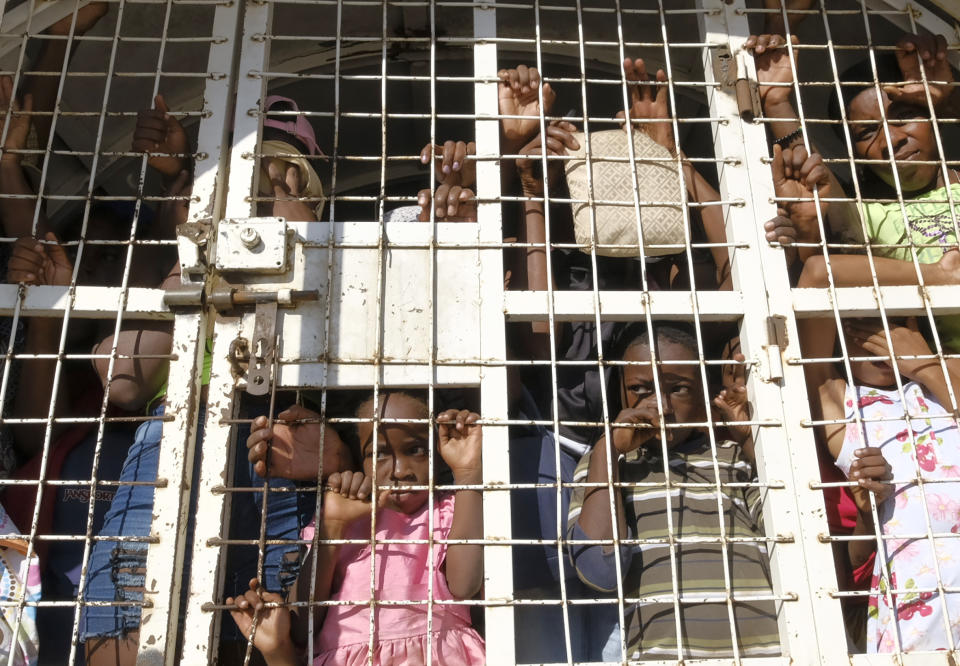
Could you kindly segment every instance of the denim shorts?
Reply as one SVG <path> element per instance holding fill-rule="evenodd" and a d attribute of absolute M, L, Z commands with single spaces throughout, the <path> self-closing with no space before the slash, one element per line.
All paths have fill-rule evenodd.
<path fill-rule="evenodd" d="M 84 597 L 88 601 L 129 602 L 110 606 L 84 606 L 81 620 L 81 641 L 105 637 L 123 637 L 139 628 L 144 585 L 147 550 L 153 512 L 154 487 L 147 485 L 120 485 L 112 500 L 99 535 L 103 537 L 143 537 L 142 541 L 98 541 L 94 544 L 89 561 Z M 120 482 L 151 482 L 156 481 L 163 421 L 158 419 L 143 422 L 137 430 L 120 475 Z M 297 539 L 312 510 L 312 503 L 298 493 L 270 493 L 267 512 L 267 539 Z M 271 591 L 284 592 L 295 581 L 300 565 L 300 546 L 294 545 L 267 545 L 264 557 L 264 586 Z M 262 503 L 251 493 L 237 493 L 232 504 L 232 524 L 244 526 L 253 534 L 233 535 L 242 538 L 257 538 Z M 232 564 L 225 579 L 224 596 L 235 596 L 247 589 L 248 581 L 257 574 L 256 548 L 253 555 Z M 187 555 L 192 552 L 200 462 L 202 457 L 204 411 L 201 410 L 194 470 L 187 529 Z M 238 437 L 236 451 L 237 485 L 261 486 L 264 481 L 252 471 L 243 442 L 245 438 Z M 234 623 L 224 623 L 222 639 L 231 640 Z M 288 480 L 271 480 L 271 487 L 293 485 Z M 184 564 L 183 577 L 189 579 L 189 558 Z M 183 585 L 181 602 L 183 606 L 188 586 Z M 156 416 L 163 416 L 161 405 L 152 413 Z"/>

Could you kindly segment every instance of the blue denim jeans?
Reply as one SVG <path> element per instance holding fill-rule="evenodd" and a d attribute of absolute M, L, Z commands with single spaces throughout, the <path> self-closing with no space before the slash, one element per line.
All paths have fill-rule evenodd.
<path fill-rule="evenodd" d="M 96 541 L 90 557 L 85 595 L 85 600 L 131 602 L 127 605 L 84 607 L 81 623 L 81 641 L 96 637 L 121 637 L 139 628 L 143 595 L 147 542 L 116 542 Z M 154 489 L 150 486 L 120 486 L 106 514 L 100 536 L 148 537 L 151 528 Z M 313 512 L 313 502 L 309 494 L 289 493 L 270 493 L 267 506 L 267 539 L 296 539 Z M 120 475 L 120 482 L 151 482 L 156 480 L 162 431 L 162 420 L 145 421 L 137 430 Z M 296 579 L 300 566 L 300 546 L 294 545 L 267 545 L 264 556 L 264 586 L 270 591 L 285 592 Z M 236 493 L 232 501 L 231 538 L 253 539 L 258 538 L 262 493 Z M 257 549 L 251 546 L 239 557 L 229 562 L 223 596 L 234 596 L 248 589 L 248 582 L 257 572 Z M 247 460 L 246 429 L 241 427 L 236 446 L 236 487 L 261 487 L 264 480 L 255 474 Z M 203 442 L 202 433 L 204 413 L 201 409 L 192 488 L 197 488 Z M 191 494 L 188 524 L 187 556 L 192 550 L 197 495 L 195 491 Z M 223 624 L 222 639 L 227 640 L 242 639 L 231 621 Z M 270 479 L 270 488 L 292 487 L 294 483 L 281 479 Z M 183 576 L 189 578 L 189 559 L 185 562 Z M 156 416 L 163 416 L 163 406 L 153 411 Z"/>
<path fill-rule="evenodd" d="M 144 585 L 147 544 L 144 540 L 120 542 L 105 540 L 94 543 L 89 562 L 84 598 L 89 601 L 112 601 L 131 602 L 131 605 L 101 606 L 84 606 L 81 619 L 81 641 L 96 637 L 121 637 L 139 628 Z M 150 486 L 120 485 L 105 516 L 99 537 L 148 537 L 151 529 L 154 488 Z M 120 474 L 120 482 L 151 482 L 156 481 L 163 420 L 144 421 L 138 428 Z M 162 405 L 154 410 L 153 415 L 162 416 L 164 411 Z"/>

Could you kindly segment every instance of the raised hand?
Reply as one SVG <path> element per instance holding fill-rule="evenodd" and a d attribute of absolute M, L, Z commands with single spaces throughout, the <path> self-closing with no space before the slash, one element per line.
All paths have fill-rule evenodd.
<path fill-rule="evenodd" d="M 71 283 L 73 266 L 64 249 L 59 245 L 56 235 L 48 231 L 44 238 L 49 244 L 44 244 L 31 237 L 20 238 L 16 241 L 8 264 L 7 279 L 8 283 L 21 283 L 32 285 L 58 285 L 65 286 Z"/>
<path fill-rule="evenodd" d="M 516 166 L 524 195 L 534 197 L 542 197 L 544 193 L 544 182 L 541 174 L 542 162 L 540 158 L 545 143 L 548 156 L 568 155 L 567 149 L 578 150 L 581 146 L 573 135 L 577 128 L 570 123 L 565 121 L 552 121 L 547 128 L 546 141 L 540 134 L 518 151 L 524 157 L 517 159 Z M 551 189 L 561 182 L 564 163 L 560 160 L 548 160 L 548 170 Z"/>
<path fill-rule="evenodd" d="M 847 336 L 853 340 L 869 353 L 879 357 L 877 360 L 884 363 L 900 374 L 912 379 L 916 378 L 920 370 L 932 366 L 940 367 L 936 359 L 903 359 L 902 356 L 914 356 L 931 355 L 932 351 L 919 329 L 916 317 L 908 317 L 903 325 L 890 325 L 889 329 L 893 355 L 896 359 L 895 364 L 890 360 L 891 352 L 881 321 L 877 319 L 849 319 L 844 321 L 844 330 Z"/>
<path fill-rule="evenodd" d="M 884 90 L 891 100 L 915 105 L 925 109 L 928 107 L 926 93 L 923 85 L 920 64 L 922 59 L 924 72 L 926 76 L 934 108 L 938 107 L 950 97 L 953 91 L 953 77 L 951 68 L 947 58 L 946 40 L 943 36 L 906 34 L 897 42 L 896 57 L 904 80 L 919 82 L 906 84 L 901 86 L 891 85 L 884 86 Z"/>
<path fill-rule="evenodd" d="M 263 478 L 270 476 L 298 480 L 317 480 L 321 435 L 324 439 L 322 473 L 324 477 L 348 468 L 351 455 L 335 430 L 319 423 L 320 415 L 313 411 L 297 405 L 293 405 L 278 415 L 273 427 L 269 427 L 267 417 L 261 416 L 255 419 L 251 425 L 251 432 L 247 440 L 248 458 L 254 465 L 255 472 Z"/>
<path fill-rule="evenodd" d="M 442 145 L 432 144 L 426 144 L 421 151 L 420 156 L 422 164 L 429 164 L 432 157 L 434 161 L 434 170 L 437 183 L 444 184 L 449 186 L 472 187 L 476 180 L 476 163 L 472 158 L 476 153 L 476 142 L 453 141 L 449 140 Z"/>
<path fill-rule="evenodd" d="M 783 209 L 795 227 L 798 240 L 814 240 L 819 238 L 819 230 L 817 212 L 817 204 L 813 199 L 813 191 L 816 186 L 820 198 L 820 215 L 825 215 L 828 204 L 822 200 L 831 193 L 830 173 L 819 154 L 815 153 L 809 154 L 802 145 L 785 149 L 775 144 L 773 148 L 773 159 L 771 165 L 776 197 L 786 199 L 809 199 L 805 201 L 778 201 L 778 208 Z"/>
<path fill-rule="evenodd" d="M 428 188 L 418 191 L 418 205 L 422 208 L 417 220 L 424 222 L 430 222 L 431 204 L 433 204 L 435 220 L 447 222 L 477 222 L 477 209 L 475 193 L 471 189 L 443 184 L 437 187 L 435 196 Z"/>
<path fill-rule="evenodd" d="M 291 625 L 290 610 L 282 607 L 266 607 L 266 603 L 278 603 L 284 600 L 280 594 L 270 592 L 262 588 L 257 578 L 249 580 L 249 590 L 237 598 L 227 597 L 225 601 L 226 605 L 236 605 L 235 609 L 230 610 L 231 616 L 244 637 L 250 637 L 251 631 L 253 645 L 262 653 L 266 661 L 271 664 L 281 664 L 299 663 L 299 657 L 291 639 Z M 254 622 L 257 626 L 254 632 Z"/>
<path fill-rule="evenodd" d="M 640 58 L 633 60 L 625 58 L 622 65 L 627 82 L 640 82 L 641 85 L 629 85 L 630 95 L 629 119 L 633 121 L 640 120 L 666 121 L 671 118 L 669 105 L 667 79 L 666 73 L 661 69 L 657 70 L 655 77 L 649 77 L 644 60 Z M 673 154 L 676 152 L 676 143 L 671 122 L 633 123 L 634 129 L 642 131 Z M 625 119 L 624 111 L 616 113 L 616 118 Z M 656 81 L 655 85 L 643 85 L 643 83 Z"/>
<path fill-rule="evenodd" d="M 19 153 L 7 152 L 13 150 L 21 150 L 25 149 L 31 123 L 30 114 L 33 109 L 33 97 L 29 94 L 25 95 L 22 104 L 14 97 L 13 82 L 10 76 L 0 76 L 0 114 L 5 115 L 12 102 L 12 115 L 9 121 L 9 126 L 0 161 L 19 164 L 23 156 Z M 0 132 L 2 132 L 5 122 L 0 120 Z"/>
<path fill-rule="evenodd" d="M 742 353 L 734 353 L 732 358 L 737 364 L 723 366 L 723 388 L 713 400 L 713 404 L 720 412 L 731 438 L 738 442 L 743 443 L 751 434 L 751 427 L 747 425 L 732 425 L 732 423 L 750 420 L 750 408 L 748 400 L 745 379 L 746 372 L 743 363 L 746 359 Z"/>
<path fill-rule="evenodd" d="M 890 497 L 895 489 L 893 484 L 882 482 L 893 479 L 892 468 L 885 459 L 880 448 L 874 447 L 867 447 L 854 451 L 855 459 L 851 465 L 849 477 L 850 481 L 858 481 L 858 486 L 849 488 L 858 508 L 862 513 L 870 513 L 869 491 L 876 495 L 876 501 L 878 505 Z"/>
<path fill-rule="evenodd" d="M 652 439 L 659 437 L 660 433 L 661 418 L 659 413 L 655 408 L 643 406 L 622 409 L 613 423 L 620 424 L 648 424 L 650 428 L 611 428 L 614 448 L 618 453 L 623 454 L 638 449 Z M 666 430 L 668 440 L 671 440 L 671 429 Z"/>
<path fill-rule="evenodd" d="M 188 148 L 187 136 L 179 121 L 171 115 L 163 96 L 158 94 L 155 99 L 155 108 L 139 111 L 133 137 L 132 151 L 150 154 L 147 164 L 168 179 L 174 178 L 183 170 L 187 168 L 188 161 L 186 155 Z"/>
<path fill-rule="evenodd" d="M 540 127 L 540 116 L 549 114 L 556 98 L 556 94 L 548 83 L 542 83 L 542 91 L 544 106 L 541 113 L 538 89 L 542 80 L 537 69 L 519 64 L 516 69 L 502 69 L 497 73 L 500 80 L 498 88 L 500 114 L 510 116 L 525 116 L 521 118 L 501 118 L 502 151 L 507 154 L 514 154 L 538 132 Z"/>
<path fill-rule="evenodd" d="M 480 418 L 479 414 L 465 410 L 449 409 L 437 416 L 439 439 L 439 453 L 453 473 L 455 484 L 476 484 L 482 482 L 482 428 L 477 422 Z"/>
<path fill-rule="evenodd" d="M 762 34 L 760 35 L 751 35 L 744 44 L 744 49 L 753 51 L 758 81 L 758 92 L 762 106 L 766 109 L 771 106 L 789 103 L 798 63 L 798 51 L 794 49 L 792 65 L 785 37 L 778 34 Z M 796 45 L 799 43 L 796 36 L 792 35 L 792 44 Z M 774 85 L 776 84 L 792 84 L 790 85 Z"/>

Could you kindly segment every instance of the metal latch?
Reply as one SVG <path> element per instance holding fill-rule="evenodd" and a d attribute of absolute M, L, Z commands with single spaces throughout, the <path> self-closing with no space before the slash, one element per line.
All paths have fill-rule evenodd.
<path fill-rule="evenodd" d="M 266 395 L 270 389 L 272 373 L 275 359 L 276 345 L 276 325 L 278 305 L 275 301 L 271 303 L 257 303 L 255 313 L 255 322 L 253 338 L 247 375 L 247 393 L 256 396 Z"/>
<path fill-rule="evenodd" d="M 218 225 L 218 242 L 216 254 L 216 268 L 222 272 L 282 273 L 287 270 L 287 226 L 284 218 L 276 217 L 261 217 L 263 218 L 225 219 Z"/>
<path fill-rule="evenodd" d="M 255 306 L 255 316 L 253 340 L 249 342 L 243 337 L 236 338 L 230 345 L 229 357 L 235 372 L 242 376 L 246 364 L 247 393 L 258 396 L 267 394 L 270 388 L 275 357 L 277 333 L 277 315 L 279 307 L 291 307 L 300 302 L 319 300 L 319 290 L 301 290 L 283 289 L 268 291 L 243 290 L 230 287 L 220 288 L 207 295 L 203 284 L 189 284 L 165 291 L 164 302 L 171 310 L 200 308 L 210 304 L 220 313 L 234 312 L 245 307 Z"/>
<path fill-rule="evenodd" d="M 763 346 L 767 356 L 767 382 L 780 382 L 783 378 L 783 369 L 782 352 L 787 347 L 786 317 L 779 315 L 767 316 L 767 344 Z"/>

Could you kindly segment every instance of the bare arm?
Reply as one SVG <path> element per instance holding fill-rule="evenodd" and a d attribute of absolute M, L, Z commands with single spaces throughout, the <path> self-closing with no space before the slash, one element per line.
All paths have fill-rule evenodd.
<path fill-rule="evenodd" d="M 844 403 L 847 382 L 836 372 L 831 362 L 822 362 L 812 364 L 806 364 L 804 368 L 812 418 L 816 421 L 841 419 L 845 416 Z M 836 331 L 832 321 L 828 322 L 822 319 L 802 319 L 797 322 L 799 337 L 804 358 L 832 358 L 836 339 Z M 817 432 L 823 439 L 834 459 L 838 457 L 842 447 L 845 429 L 844 423 L 817 427 Z"/>
<path fill-rule="evenodd" d="M 33 96 L 35 110 L 43 115 L 35 115 L 32 120 L 37 132 L 39 144 L 44 149 L 47 145 L 52 123 L 52 115 L 46 115 L 53 111 L 56 105 L 60 76 L 67 53 L 67 39 L 43 39 L 40 53 L 32 69 L 39 72 L 56 72 L 54 76 L 33 75 L 25 78 L 25 91 Z M 66 37 L 73 26 L 74 35 L 83 35 L 93 27 L 108 10 L 108 4 L 104 2 L 92 2 L 78 10 L 75 26 L 72 12 L 45 31 L 51 36 Z M 73 49 L 79 44 L 74 41 Z"/>
<path fill-rule="evenodd" d="M 613 523 L 611 519 L 609 495 L 603 487 L 585 489 L 584 498 L 578 522 L 580 527 L 590 539 L 613 539 Z M 590 463 L 586 482 L 608 484 L 607 463 L 608 447 L 606 438 L 601 438 L 594 446 L 591 452 Z M 614 501 L 619 534 L 622 538 L 628 533 L 623 508 L 622 492 L 614 487 Z M 611 481 L 615 484 L 619 482 L 619 463 L 613 460 Z M 612 551 L 613 546 L 604 546 L 604 552 Z"/>
<path fill-rule="evenodd" d="M 517 280 L 520 286 L 533 291 L 545 291 L 555 286 L 548 278 L 549 249 L 545 247 L 547 235 L 544 202 L 535 200 L 544 197 L 545 187 L 543 177 L 538 177 L 536 168 L 541 162 L 545 145 L 547 155 L 567 155 L 567 149 L 579 150 L 579 144 L 572 133 L 577 129 L 568 122 L 552 122 L 547 128 L 546 140 L 539 134 L 519 151 L 524 157 L 517 160 L 516 165 L 524 196 L 532 198 L 522 203 L 523 219 L 518 240 L 543 246 L 525 248 L 526 261 L 518 267 L 523 275 L 518 275 Z M 530 354 L 538 358 L 549 357 L 549 323 L 544 320 L 530 323 L 530 340 L 528 344 Z M 557 161 L 548 161 L 549 183 L 554 186 L 563 179 L 561 163 Z M 559 326 L 555 331 L 555 340 L 559 335 Z"/>
<path fill-rule="evenodd" d="M 5 113 L 8 107 L 12 108 L 13 114 L 6 126 L 7 134 L 3 152 L 0 156 L 0 193 L 16 197 L 0 197 L 0 215 L 5 235 L 19 238 L 33 235 L 33 221 L 36 213 L 38 217 L 38 227 L 36 237 L 43 237 L 47 229 L 43 206 L 37 214 L 37 194 L 28 182 L 21 166 L 22 154 L 7 151 L 23 150 L 26 146 L 27 137 L 31 121 L 29 114 L 33 108 L 33 98 L 29 95 L 25 96 L 22 104 L 14 97 L 13 82 L 9 76 L 1 76 L 0 81 L 0 112 Z M 4 129 L 4 123 L 0 123 L 0 132 Z"/>
<path fill-rule="evenodd" d="M 720 200 L 720 195 L 699 172 L 684 156 L 683 173 L 688 195 L 692 201 L 699 203 L 715 202 Z M 709 243 L 727 243 L 723 211 L 721 206 L 717 205 L 701 206 L 700 214 L 705 233 Z M 732 277 L 730 269 L 728 247 L 711 247 L 710 251 L 716 267 L 716 277 L 719 290 L 732 290 Z"/>
<path fill-rule="evenodd" d="M 482 483 L 482 428 L 477 422 L 480 418 L 479 414 L 463 410 L 450 409 L 437 416 L 440 454 L 453 472 L 455 485 L 474 485 Z M 450 544 L 447 548 L 444 569 L 447 584 L 453 596 L 458 599 L 470 599 L 478 593 L 483 583 L 483 546 L 478 544 Z M 478 490 L 460 489 L 456 491 L 454 514 L 448 539 L 483 539 L 482 493 Z"/>
<path fill-rule="evenodd" d="M 73 270 L 72 264 L 54 234 L 47 232 L 45 240 L 49 242 L 45 245 L 29 236 L 19 238 L 14 245 L 8 264 L 7 282 L 29 285 L 69 285 Z M 48 414 L 57 362 L 56 358 L 16 362 L 21 365 L 20 379 L 13 406 L 13 415 L 19 418 L 46 418 Z M 57 354 L 63 325 L 59 318 L 33 317 L 26 322 L 26 343 L 23 352 L 27 354 Z M 22 456 L 29 458 L 41 451 L 45 428 L 45 424 L 18 424 L 11 427 L 15 445 Z M 68 400 L 65 381 L 61 380 L 58 386 L 55 416 L 62 415 Z M 58 423 L 54 428 L 53 437 L 63 428 Z"/>

